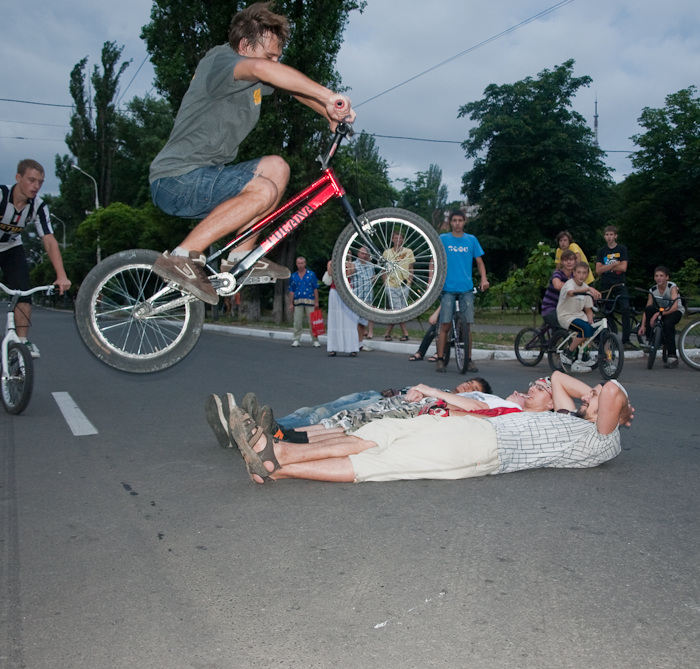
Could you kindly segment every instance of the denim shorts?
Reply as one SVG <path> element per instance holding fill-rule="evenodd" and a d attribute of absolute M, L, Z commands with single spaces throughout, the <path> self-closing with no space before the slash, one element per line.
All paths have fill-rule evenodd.
<path fill-rule="evenodd" d="M 455 293 L 447 292 L 442 292 L 441 297 L 440 323 L 442 324 L 451 322 L 454 316 L 456 303 L 459 302 L 459 312 L 467 323 L 474 323 L 474 295 L 472 291 Z"/>
<path fill-rule="evenodd" d="M 184 218 L 203 218 L 221 204 L 240 194 L 255 175 L 260 159 L 256 159 L 236 164 L 201 167 L 182 175 L 157 179 L 151 185 L 152 199 L 155 205 L 167 214 Z"/>

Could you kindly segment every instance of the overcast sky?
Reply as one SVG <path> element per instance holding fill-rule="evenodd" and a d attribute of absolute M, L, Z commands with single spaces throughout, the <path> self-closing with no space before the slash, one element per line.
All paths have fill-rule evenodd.
<path fill-rule="evenodd" d="M 618 181 L 632 169 L 625 151 L 634 149 L 630 136 L 640 131 L 637 121 L 643 107 L 662 107 L 667 95 L 697 83 L 700 76 L 700 17 L 697 0 L 585 0 L 576 0 L 383 96 L 359 106 L 357 128 L 374 134 L 462 142 L 468 135 L 470 121 L 456 118 L 461 105 L 481 98 L 487 85 L 511 83 L 574 58 L 576 76 L 592 76 L 593 85 L 580 91 L 573 105 L 593 127 L 594 101 L 598 98 L 599 142 Z M 82 57 L 89 56 L 90 68 L 99 61 L 102 44 L 109 39 L 124 47 L 123 57 L 133 61 L 122 78 L 122 102 L 152 90 L 153 70 L 149 61 L 135 74 L 147 55 L 139 30 L 150 19 L 151 0 L 35 0 L 30 4 L 13 3 L 3 9 L 3 36 L 0 47 L 3 74 L 0 98 L 70 106 L 69 72 Z M 492 0 L 485 2 L 458 0 L 369 0 L 364 14 L 352 13 L 337 66 L 355 106 L 451 57 L 526 20 L 556 4 L 558 0 Z M 0 101 L 0 180 L 13 184 L 17 161 L 28 156 L 40 161 L 48 171 L 44 192 L 59 193 L 54 170 L 54 155 L 68 153 L 64 140 L 71 108 Z M 377 138 L 381 154 L 391 165 L 391 178 L 412 177 L 433 163 L 441 166 L 452 200 L 460 197 L 461 177 L 470 166 L 460 145 Z"/>

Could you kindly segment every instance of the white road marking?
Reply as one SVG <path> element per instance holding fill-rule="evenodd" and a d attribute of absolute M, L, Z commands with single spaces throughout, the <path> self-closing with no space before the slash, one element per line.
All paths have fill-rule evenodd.
<path fill-rule="evenodd" d="M 68 425 L 74 436 L 83 436 L 87 435 L 98 434 L 98 431 L 76 404 L 68 392 L 53 392 L 52 394 Z"/>

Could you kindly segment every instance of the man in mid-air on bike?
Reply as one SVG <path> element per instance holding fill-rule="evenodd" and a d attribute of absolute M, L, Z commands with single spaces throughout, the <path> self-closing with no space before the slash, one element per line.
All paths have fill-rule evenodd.
<path fill-rule="evenodd" d="M 168 142 L 152 163 L 150 171 L 151 192 L 154 203 L 165 212 L 177 216 L 203 219 L 171 253 L 165 252 L 155 263 L 152 271 L 169 281 L 173 281 L 209 304 L 217 304 L 218 296 L 204 271 L 205 249 L 226 235 L 249 227 L 274 210 L 281 199 L 289 179 L 289 165 L 279 156 L 265 156 L 259 159 L 232 165 L 240 145 L 253 129 L 259 118 L 263 95 L 271 95 L 276 87 L 286 91 L 327 119 L 333 130 L 338 122 L 355 118 L 349 98 L 331 91 L 292 68 L 278 62 L 289 35 L 288 19 L 270 12 L 270 2 L 253 4 L 233 16 L 229 33 L 229 43 L 212 48 L 201 60 L 179 110 Z M 255 264 L 253 275 L 288 279 L 290 271 L 265 260 Z M 226 272 L 254 247 L 255 239 L 251 237 L 222 263 L 221 269 Z"/>
<path fill-rule="evenodd" d="M 18 290 L 28 290 L 30 286 L 30 274 L 21 236 L 21 232 L 29 223 L 34 224 L 56 273 L 55 283 L 58 287 L 61 295 L 72 285 L 65 272 L 59 246 L 54 236 L 47 205 L 37 195 L 44 182 L 45 170 L 36 160 L 26 159 L 18 163 L 15 185 L 9 186 L 0 185 L 0 266 L 6 285 L 10 288 Z M 33 358 L 39 358 L 40 354 L 36 345 L 26 340 L 31 319 L 31 297 L 20 297 L 15 312 L 16 332 L 21 341 L 27 345 Z"/>
<path fill-rule="evenodd" d="M 459 312 L 464 321 L 470 324 L 474 322 L 474 304 L 472 272 L 473 261 L 475 260 L 480 274 L 480 290 L 485 291 L 489 286 L 482 257 L 484 252 L 475 236 L 464 233 L 466 218 L 462 211 L 456 210 L 450 213 L 449 222 L 453 232 L 440 235 L 447 255 L 447 274 L 441 297 L 440 328 L 438 337 L 436 371 L 445 372 L 444 354 L 448 334 L 457 302 Z M 465 351 L 468 361 L 467 371 L 474 373 L 479 371 L 471 360 L 471 334 L 465 344 Z"/>

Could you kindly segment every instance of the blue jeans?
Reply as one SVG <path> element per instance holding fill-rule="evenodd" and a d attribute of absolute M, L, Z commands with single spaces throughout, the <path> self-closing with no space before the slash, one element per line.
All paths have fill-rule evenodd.
<path fill-rule="evenodd" d="M 455 293 L 447 292 L 442 292 L 441 297 L 440 323 L 442 324 L 451 322 L 454 317 L 456 302 L 459 306 L 458 312 L 462 315 L 463 321 L 470 324 L 474 323 L 474 295 L 472 291 Z"/>
<path fill-rule="evenodd" d="M 382 398 L 381 394 L 375 391 L 364 391 L 341 397 L 331 402 L 313 407 L 303 407 L 284 417 L 275 420 L 283 429 L 292 429 L 317 424 L 343 410 L 354 410 L 372 404 Z"/>
<path fill-rule="evenodd" d="M 257 159 L 227 166 L 223 165 L 200 167 L 185 174 L 174 177 L 166 177 L 155 180 L 151 185 L 152 199 L 155 205 L 167 214 L 184 218 L 203 218 L 213 211 L 216 207 L 238 195 L 254 177 L 260 160 Z"/>

